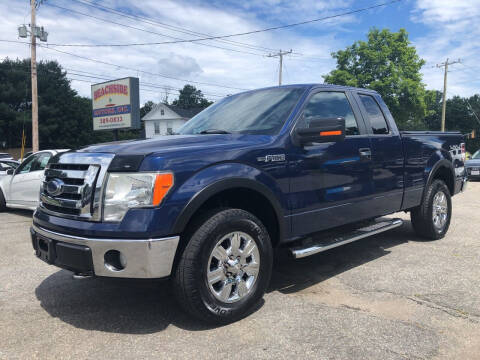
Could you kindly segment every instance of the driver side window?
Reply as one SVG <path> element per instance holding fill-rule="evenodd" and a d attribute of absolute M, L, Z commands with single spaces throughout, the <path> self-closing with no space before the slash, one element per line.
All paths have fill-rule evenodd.
<path fill-rule="evenodd" d="M 346 130 L 346 135 L 358 135 L 360 134 L 357 123 L 350 104 L 344 92 L 335 92 L 323 91 L 315 94 L 310 98 L 304 110 L 302 122 L 299 126 L 304 127 L 308 127 L 311 119 L 314 118 L 336 118 L 341 117 L 345 118 Z"/>
<path fill-rule="evenodd" d="M 23 174 L 32 171 L 32 167 L 37 158 L 37 155 L 32 155 L 24 161 L 18 168 L 16 172 L 18 174 Z"/>

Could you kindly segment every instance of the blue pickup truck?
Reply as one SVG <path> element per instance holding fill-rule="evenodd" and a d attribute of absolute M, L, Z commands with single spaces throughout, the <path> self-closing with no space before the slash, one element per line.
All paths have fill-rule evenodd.
<path fill-rule="evenodd" d="M 452 132 L 400 132 L 380 95 L 370 90 L 327 85 L 291 85 L 250 91 L 227 97 L 204 110 L 185 124 L 177 134 L 153 139 L 100 144 L 60 154 L 52 158 L 47 166 L 40 196 L 40 204 L 34 215 L 31 236 L 36 256 L 50 264 L 72 271 L 77 278 L 93 276 L 133 278 L 170 278 L 178 301 L 189 314 L 206 321 L 228 323 L 247 315 L 262 297 L 269 283 L 275 248 L 282 248 L 296 258 L 308 256 L 400 226 L 403 220 L 384 216 L 401 211 L 410 212 L 413 228 L 420 237 L 438 240 L 446 235 L 452 214 L 451 196 L 465 189 L 465 147 L 461 133 Z"/>

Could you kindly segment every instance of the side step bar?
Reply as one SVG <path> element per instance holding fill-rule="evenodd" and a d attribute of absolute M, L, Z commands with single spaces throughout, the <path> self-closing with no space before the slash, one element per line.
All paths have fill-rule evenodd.
<path fill-rule="evenodd" d="M 361 228 L 358 228 L 348 233 L 341 234 L 340 236 L 327 236 L 316 242 L 310 242 L 304 246 L 298 246 L 290 248 L 291 253 L 295 259 L 306 257 L 315 254 L 349 243 L 380 233 L 399 227 L 403 224 L 403 220 L 398 218 L 391 219 L 381 218 L 376 220 L 368 225 Z"/>

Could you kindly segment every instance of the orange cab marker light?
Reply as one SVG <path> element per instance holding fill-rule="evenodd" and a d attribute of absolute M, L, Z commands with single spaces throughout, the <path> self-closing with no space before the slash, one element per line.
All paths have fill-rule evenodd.
<path fill-rule="evenodd" d="M 336 131 L 324 131 L 320 132 L 320 136 L 330 136 L 341 135 L 342 133 L 341 129 Z"/>
<path fill-rule="evenodd" d="M 153 195 L 153 205 L 155 206 L 160 204 L 165 196 L 173 185 L 174 180 L 173 178 L 173 174 L 169 173 L 164 173 L 166 174 L 157 174 L 155 182 L 154 190 Z"/>

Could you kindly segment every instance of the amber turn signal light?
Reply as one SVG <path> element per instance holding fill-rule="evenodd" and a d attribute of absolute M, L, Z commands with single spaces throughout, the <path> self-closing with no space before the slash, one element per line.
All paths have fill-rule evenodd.
<path fill-rule="evenodd" d="M 342 131 L 340 130 L 336 130 L 338 131 L 324 131 L 320 132 L 320 136 L 338 136 L 342 135 Z"/>
<path fill-rule="evenodd" d="M 157 174 L 155 182 L 154 190 L 153 195 L 153 205 L 155 206 L 160 204 L 174 183 L 174 178 L 172 173 L 164 173 L 162 174 Z"/>

